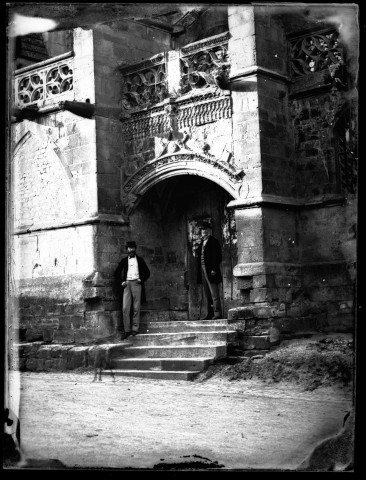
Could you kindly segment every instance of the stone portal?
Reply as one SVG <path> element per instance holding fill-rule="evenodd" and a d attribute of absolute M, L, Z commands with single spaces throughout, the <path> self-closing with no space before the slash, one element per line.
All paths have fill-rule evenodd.
<path fill-rule="evenodd" d="M 182 320 L 198 320 L 203 313 L 201 285 L 197 285 L 196 249 L 200 240 L 197 222 L 201 220 L 209 220 L 213 227 L 213 235 L 221 242 L 223 254 L 222 270 L 223 280 L 221 294 L 225 318 L 237 291 L 233 284 L 233 267 L 237 261 L 235 223 L 231 212 L 226 207 L 232 197 L 218 185 L 206 179 L 191 175 L 181 175 L 161 181 L 147 191 L 130 217 L 131 229 L 135 234 L 139 252 L 146 260 L 151 270 L 151 277 L 146 285 L 147 303 L 144 307 L 143 317 L 147 320 L 157 319 Z"/>

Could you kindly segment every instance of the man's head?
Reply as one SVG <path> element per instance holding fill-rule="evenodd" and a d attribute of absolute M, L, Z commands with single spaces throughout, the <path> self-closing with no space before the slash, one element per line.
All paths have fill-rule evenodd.
<path fill-rule="evenodd" d="M 211 234 L 212 232 L 212 228 L 208 222 L 204 222 L 200 224 L 199 227 L 201 234 L 204 239 L 208 238 Z"/>
<path fill-rule="evenodd" d="M 136 245 L 135 241 L 127 241 L 126 244 L 126 248 L 129 254 L 137 252 L 136 251 Z"/>

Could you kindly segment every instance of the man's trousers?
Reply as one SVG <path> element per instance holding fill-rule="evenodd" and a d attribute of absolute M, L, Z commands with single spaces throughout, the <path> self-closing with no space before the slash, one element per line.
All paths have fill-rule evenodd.
<path fill-rule="evenodd" d="M 136 332 L 139 330 L 140 318 L 141 298 L 142 284 L 137 282 L 137 280 L 127 280 L 127 284 L 124 289 L 123 296 L 123 321 L 125 334 L 131 331 L 131 318 L 130 314 L 131 310 L 131 303 L 133 307 L 132 326 L 132 331 Z"/>
<path fill-rule="evenodd" d="M 212 318 L 214 316 L 217 318 L 221 318 L 222 314 L 219 290 L 219 284 L 209 282 L 206 271 L 206 270 L 202 265 L 202 282 L 207 304 L 207 316 Z M 211 303 L 212 300 L 213 306 Z"/>

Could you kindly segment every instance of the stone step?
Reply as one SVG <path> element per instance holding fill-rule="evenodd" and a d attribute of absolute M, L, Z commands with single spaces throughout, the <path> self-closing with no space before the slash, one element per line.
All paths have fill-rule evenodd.
<path fill-rule="evenodd" d="M 201 371 L 172 371 L 161 370 L 157 371 L 151 370 L 122 370 L 114 370 L 113 372 L 115 376 L 127 376 L 134 377 L 155 379 L 174 380 L 193 380 Z M 103 376 L 112 374 L 107 370 L 102 372 Z"/>
<path fill-rule="evenodd" d="M 122 370 L 142 370 L 165 371 L 201 371 L 205 370 L 214 362 L 214 358 L 176 358 L 134 358 L 116 359 L 111 362 L 113 369 Z"/>
<path fill-rule="evenodd" d="M 131 341 L 134 346 L 161 345 L 159 346 L 172 345 L 193 345 L 197 344 L 202 345 L 214 345 L 229 342 L 234 342 L 237 337 L 237 331 L 231 331 L 202 332 L 198 331 L 186 331 L 184 332 L 172 332 L 140 334 L 134 337 L 131 337 Z"/>
<path fill-rule="evenodd" d="M 141 322 L 156 321 L 160 322 L 161 321 L 182 321 L 180 320 L 188 321 L 188 311 L 160 310 L 155 310 L 141 309 L 140 316 Z"/>
<path fill-rule="evenodd" d="M 227 345 L 226 344 L 214 345 L 197 345 L 189 346 L 185 345 L 169 346 L 132 346 L 134 347 L 127 346 L 121 350 L 121 356 L 118 358 L 139 358 L 143 357 L 152 358 L 169 358 L 173 357 L 186 358 L 205 357 L 222 358 L 226 356 L 227 352 Z"/>
<path fill-rule="evenodd" d="M 142 333 L 169 332 L 180 332 L 197 330 L 202 331 L 222 331 L 226 329 L 231 330 L 231 328 L 228 323 L 227 319 L 221 319 L 217 320 L 208 320 L 186 321 L 166 321 L 156 322 L 152 321 L 148 322 L 140 322 L 140 330 Z"/>

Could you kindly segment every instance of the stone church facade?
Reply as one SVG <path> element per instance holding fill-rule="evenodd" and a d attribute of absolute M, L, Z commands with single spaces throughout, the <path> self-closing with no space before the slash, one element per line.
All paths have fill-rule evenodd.
<path fill-rule="evenodd" d="M 355 324 L 357 196 L 357 89 L 358 37 L 355 11 L 345 6 L 342 28 L 340 22 L 260 4 L 193 9 L 178 19 L 170 31 L 132 21 L 119 21 L 34 36 L 29 48 L 25 37 L 16 54 L 12 98 L 12 143 L 10 168 L 12 217 L 10 221 L 13 322 L 21 340 L 73 344 L 113 334 L 121 328 L 121 311 L 112 276 L 125 250 L 126 240 L 135 240 L 152 273 L 146 285 L 147 304 L 143 305 L 142 320 L 197 320 L 202 314 L 202 292 L 196 282 L 196 250 L 199 239 L 198 221 L 208 220 L 222 246 L 222 298 L 224 317 L 239 324 L 244 321 L 258 335 L 271 329 L 277 333 L 353 331 Z"/>

